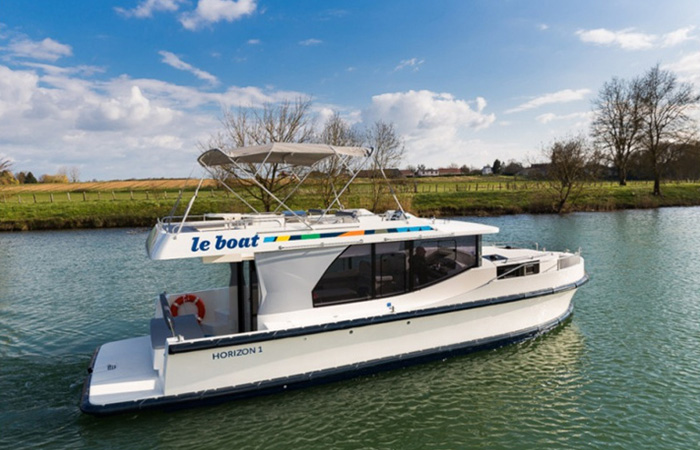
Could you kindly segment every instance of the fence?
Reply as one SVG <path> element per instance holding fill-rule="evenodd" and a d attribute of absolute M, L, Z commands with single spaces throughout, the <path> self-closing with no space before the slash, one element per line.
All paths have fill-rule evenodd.
<path fill-rule="evenodd" d="M 177 197 L 181 195 L 183 191 L 168 191 L 166 190 L 158 191 L 129 190 L 131 191 L 83 191 L 61 192 L 30 192 L 0 193 L 0 203 L 32 204 L 41 203 L 64 203 L 98 201 L 132 201 L 155 200 L 171 200 L 174 202 Z M 200 191 L 199 196 L 222 197 L 229 197 L 229 191 L 211 190 Z M 183 195 L 183 200 L 189 200 L 194 193 L 193 191 L 185 191 Z"/>
<path fill-rule="evenodd" d="M 182 194 L 184 201 L 188 201 L 195 191 L 186 190 L 183 195 L 182 190 L 156 190 L 68 191 L 45 192 L 17 191 L 4 194 L 0 188 L 0 203 L 9 204 L 63 203 L 68 202 L 77 202 L 170 200 L 174 203 L 175 199 Z M 467 192 L 472 193 L 502 191 L 522 191 L 545 190 L 550 185 L 545 181 L 475 181 L 471 180 L 454 182 L 444 181 L 421 181 L 399 180 L 392 183 L 393 187 L 398 193 L 407 194 L 435 193 L 444 192 Z M 209 197 L 228 198 L 232 195 L 227 189 L 209 189 L 199 191 L 199 197 Z M 371 192 L 372 187 L 371 183 L 359 183 L 353 187 L 351 192 L 355 194 L 362 194 Z M 611 181 L 598 181 L 585 184 L 587 188 L 617 187 L 617 182 Z M 628 188 L 638 188 L 647 187 L 651 188 L 653 181 L 628 181 Z M 317 194 L 318 188 L 312 184 L 298 191 L 298 195 L 312 195 Z M 700 180 L 675 180 L 661 182 L 665 185 L 674 184 L 699 184 Z"/>

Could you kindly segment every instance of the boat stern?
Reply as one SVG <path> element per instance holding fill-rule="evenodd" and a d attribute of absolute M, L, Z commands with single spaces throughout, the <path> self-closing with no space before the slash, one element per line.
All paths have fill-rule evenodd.
<path fill-rule="evenodd" d="M 97 349 L 88 368 L 88 375 L 83 388 L 80 409 L 86 413 L 96 415 L 110 414 L 126 410 L 135 409 L 136 404 L 145 400 L 163 396 L 162 382 L 158 370 L 154 369 L 152 348 L 149 335 L 109 343 L 102 346 Z"/>

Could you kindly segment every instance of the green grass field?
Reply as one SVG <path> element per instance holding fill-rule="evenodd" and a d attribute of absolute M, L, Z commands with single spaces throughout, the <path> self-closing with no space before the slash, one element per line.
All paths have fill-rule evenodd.
<path fill-rule="evenodd" d="M 170 214 L 181 189 L 183 194 L 175 215 L 181 215 L 193 193 L 197 182 L 179 180 L 78 183 L 59 185 L 30 185 L 0 186 L 0 231 L 145 226 L 152 226 L 156 219 Z M 508 177 L 451 177 L 401 180 L 394 183 L 394 189 L 406 210 L 422 216 L 489 215 L 528 213 L 549 213 L 553 211 L 554 198 L 546 182 L 515 180 Z M 608 211 L 622 209 L 700 205 L 700 182 L 670 182 L 662 184 L 662 197 L 651 196 L 652 182 L 640 181 L 622 187 L 610 182 L 589 183 L 567 204 L 567 211 Z M 202 214 L 208 212 L 247 212 L 245 205 L 226 190 L 218 188 L 209 181 L 201 190 L 190 214 Z M 359 179 L 343 197 L 345 206 L 372 208 L 371 183 Z M 313 183 L 298 191 L 289 205 L 295 209 L 323 208 L 318 195 L 318 188 Z M 379 203 L 377 210 L 396 209 L 395 204 L 387 190 Z M 259 202 L 246 198 L 255 208 L 262 209 Z"/>

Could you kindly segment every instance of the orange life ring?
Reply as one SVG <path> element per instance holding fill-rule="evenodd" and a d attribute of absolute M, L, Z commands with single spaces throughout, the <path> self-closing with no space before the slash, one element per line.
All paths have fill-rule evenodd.
<path fill-rule="evenodd" d="M 180 306 L 185 303 L 194 303 L 197 308 L 197 312 L 196 316 L 198 323 L 202 324 L 201 323 L 206 313 L 205 305 L 202 299 L 193 294 L 185 294 L 178 297 L 172 304 L 170 308 L 173 317 L 177 317 Z"/>

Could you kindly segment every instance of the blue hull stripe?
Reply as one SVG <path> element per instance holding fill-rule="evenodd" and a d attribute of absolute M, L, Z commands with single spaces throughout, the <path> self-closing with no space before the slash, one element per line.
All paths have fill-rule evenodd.
<path fill-rule="evenodd" d="M 399 313 L 388 315 L 342 321 L 328 324 L 308 326 L 284 330 L 275 330 L 252 335 L 217 338 L 204 341 L 178 343 L 169 346 L 168 353 L 173 354 L 261 342 L 303 335 L 308 335 L 351 328 L 355 328 L 389 322 L 408 320 L 416 318 L 490 306 L 492 305 L 525 300 L 570 290 L 575 289 L 588 281 L 588 276 L 586 275 L 577 282 L 551 289 L 546 289 L 527 293 L 493 298 L 453 305 Z"/>

